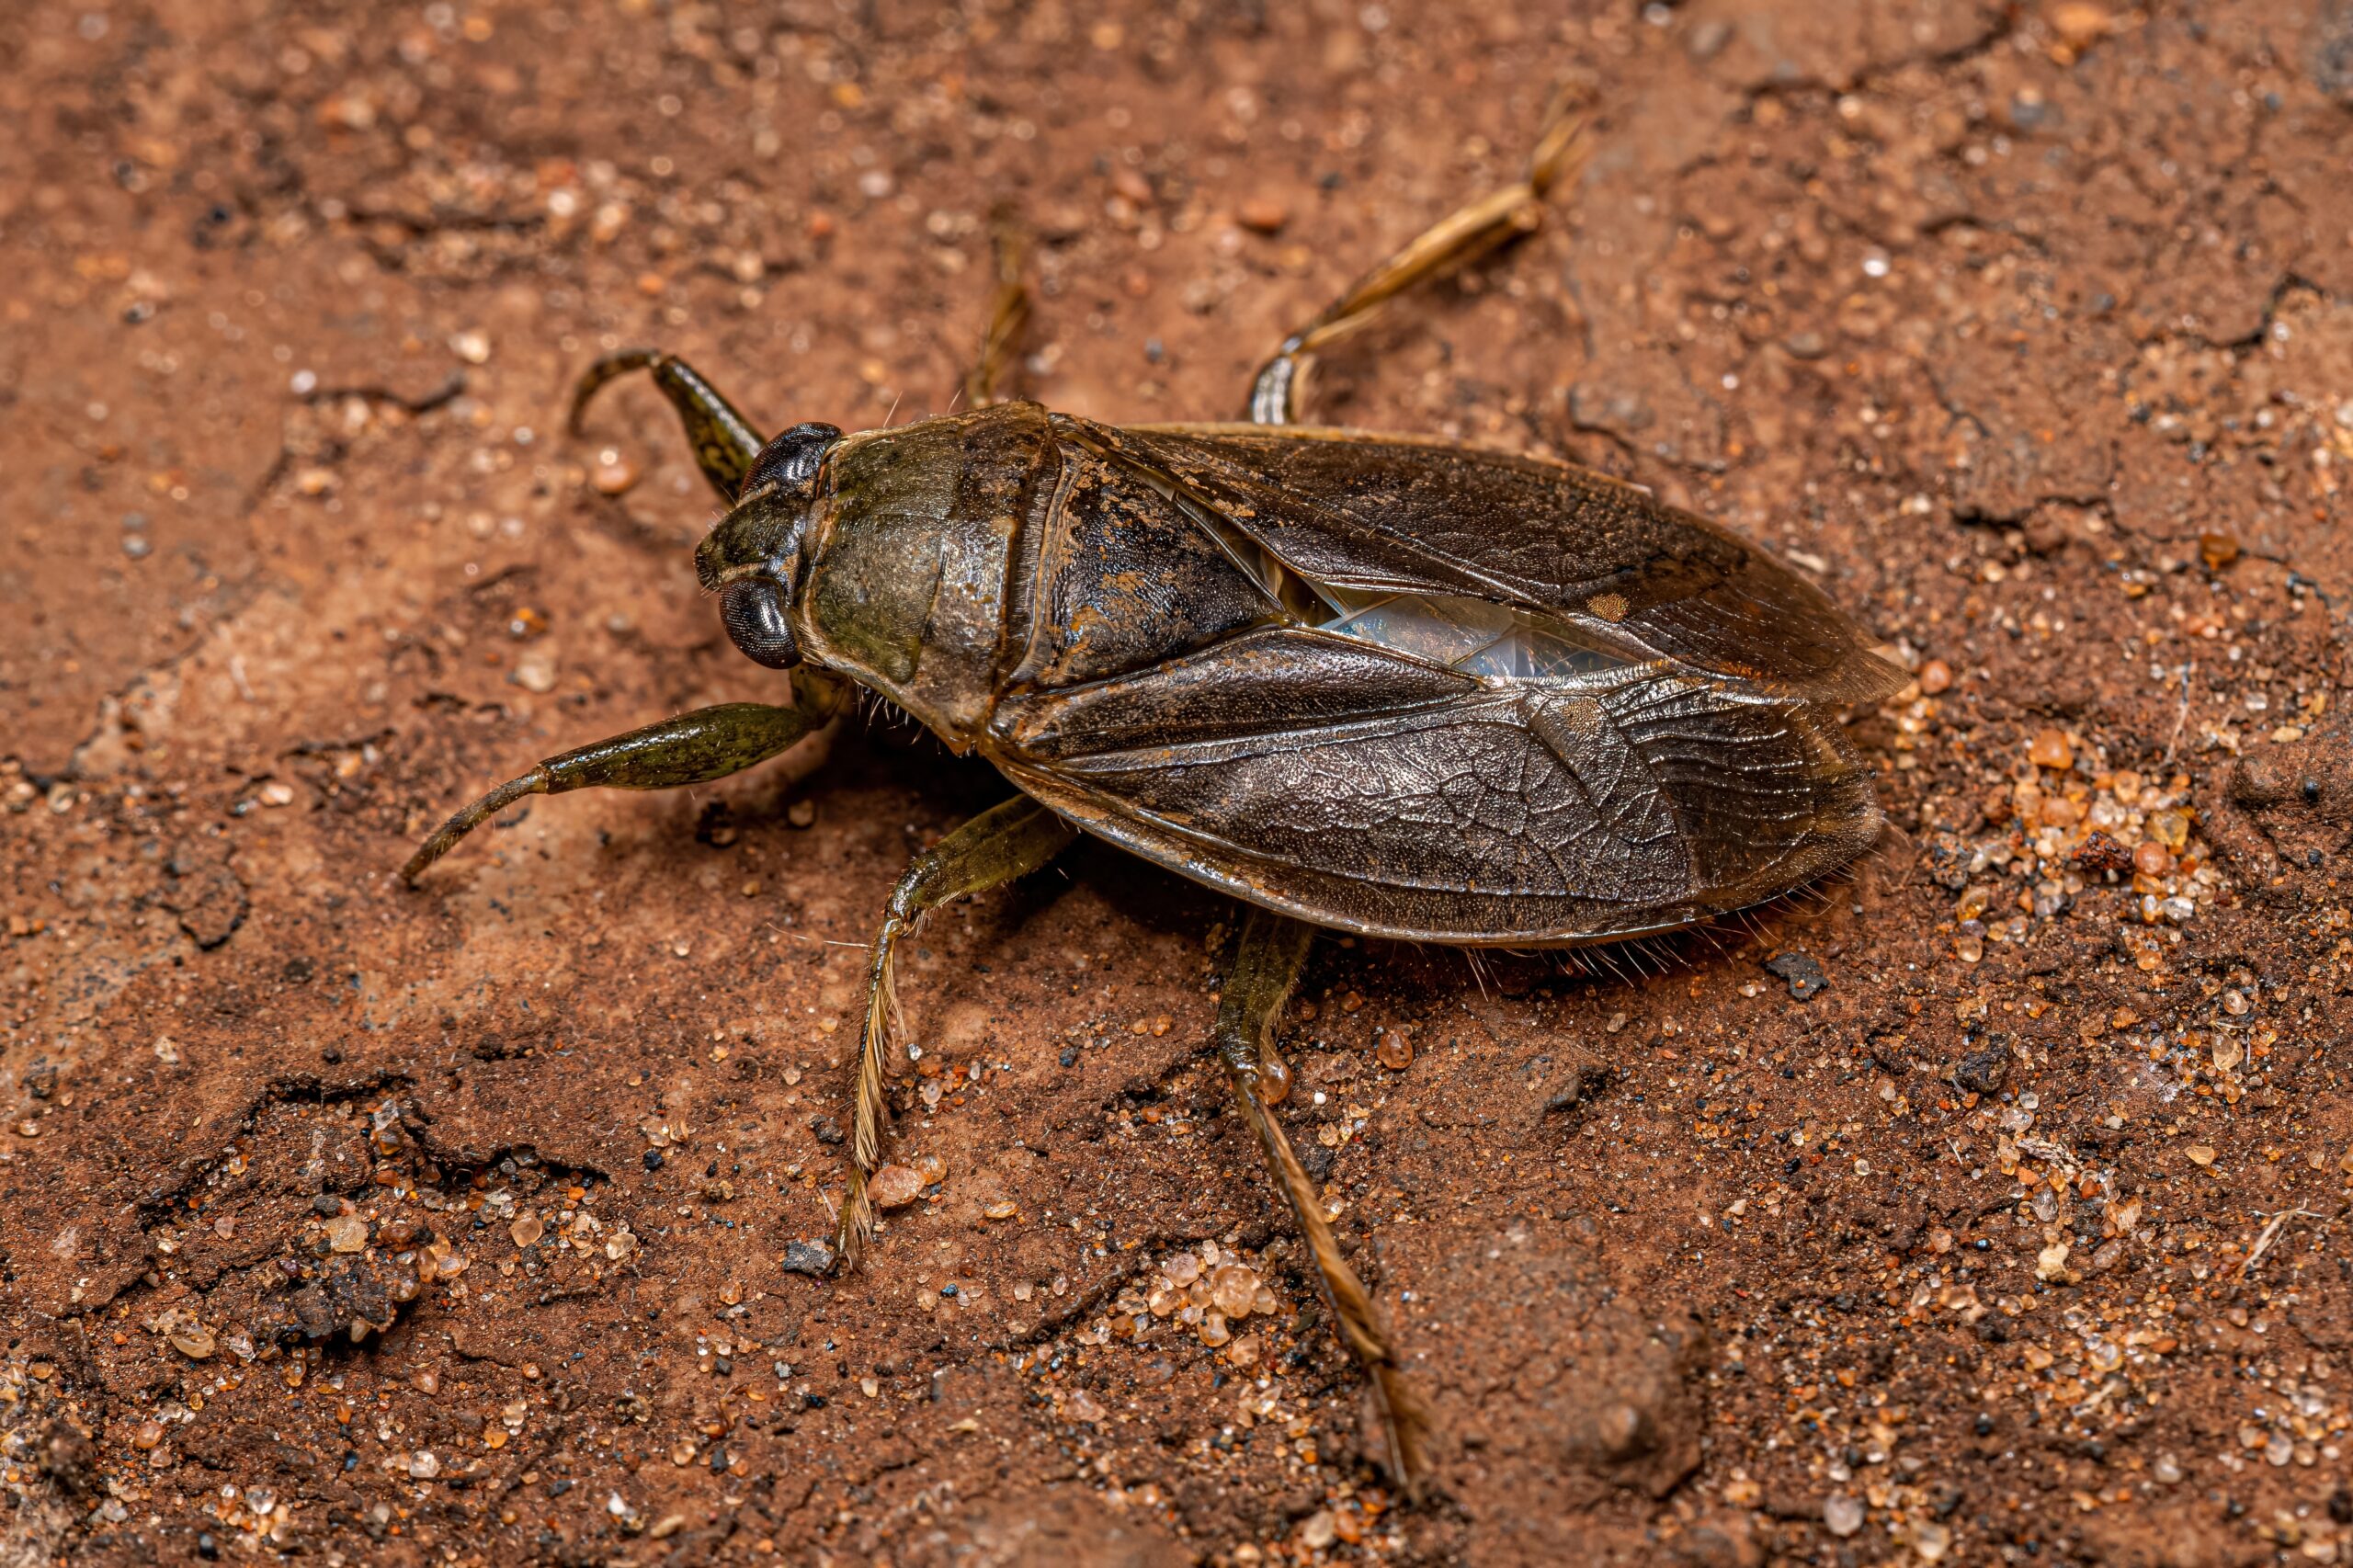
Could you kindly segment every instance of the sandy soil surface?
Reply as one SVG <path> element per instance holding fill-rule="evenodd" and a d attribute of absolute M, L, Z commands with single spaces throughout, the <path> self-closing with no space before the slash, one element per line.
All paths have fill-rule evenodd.
<path fill-rule="evenodd" d="M 1442 5 L 1002 5 L 28 0 L 0 14 L 0 1559 L 402 1562 L 2323 1562 L 2353 1561 L 2347 844 L 2353 767 L 2342 697 L 2353 429 L 2353 6 L 2332 0 Z M 1370 1460 L 1357 1391 L 1203 1047 L 1233 919 L 1217 899 L 1099 847 L 929 926 L 905 985 L 923 1058 L 898 1081 L 896 1155 L 927 1183 L 846 1281 L 800 1272 L 835 1192 L 862 943 L 905 859 L 1004 787 L 889 719 L 691 795 L 577 795 L 514 811 L 409 892 L 391 870 L 452 804 L 543 755 L 696 704 L 777 691 L 725 642 L 688 559 L 712 510 L 665 409 L 635 385 L 564 437 L 567 378 L 604 348 L 651 342 L 688 355 L 763 421 L 870 426 L 946 407 L 987 307 L 987 212 L 1010 199 L 1038 237 L 1034 393 L 1105 420 L 1231 416 L 1256 358 L 1382 249 L 1514 167 L 1560 75 L 1597 85 L 1602 150 L 1542 233 L 1326 367 L 1320 415 L 1584 460 L 1729 521 L 1811 571 L 1915 668 L 1916 686 L 1854 725 L 1900 831 L 1873 862 L 1803 905 L 1619 970 L 1324 943 L 1286 1029 L 1303 1090 L 1285 1108 L 1439 1423 L 1438 1488 L 1407 1508 Z M 1243 1315 L 1180 1314 L 1204 1281 Z"/>

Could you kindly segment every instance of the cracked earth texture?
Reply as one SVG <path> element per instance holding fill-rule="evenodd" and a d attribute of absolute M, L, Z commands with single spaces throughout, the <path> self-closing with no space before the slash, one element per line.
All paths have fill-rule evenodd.
<path fill-rule="evenodd" d="M 2347 1271 L 2353 746 L 2343 707 L 2353 418 L 2353 6 L 2341 0 L 1564 6 L 824 4 L 28 0 L 0 15 L 0 1560 L 363 1562 L 2342 1562 L 2353 1558 L 2353 1281 Z M 777 690 L 728 647 L 688 564 L 712 507 L 649 391 L 611 395 L 579 441 L 559 428 L 567 379 L 599 350 L 652 342 L 688 356 L 762 421 L 868 426 L 946 406 L 987 307 L 987 212 L 1010 199 L 1036 237 L 1035 395 L 1110 421 L 1231 416 L 1256 357 L 1376 255 L 1514 165 L 1560 75 L 1597 92 L 1600 149 L 1540 233 L 1325 367 L 1320 416 L 1583 460 L 1729 521 L 1820 577 L 1919 677 L 1854 727 L 1898 831 L 1855 876 L 1707 940 L 1596 968 L 1326 942 L 1285 1026 L 1301 1087 L 1285 1109 L 1438 1420 L 1436 1490 L 1407 1508 L 1370 1465 L 1356 1391 L 1203 1049 L 1232 916 L 1213 897 L 1099 847 L 930 924 L 904 979 L 921 1056 L 894 1085 L 903 1195 L 864 1273 L 820 1278 L 865 937 L 906 858 L 1003 789 L 886 714 L 715 788 L 534 801 L 404 892 L 390 871 L 444 811 L 534 758 L 688 706 Z"/>

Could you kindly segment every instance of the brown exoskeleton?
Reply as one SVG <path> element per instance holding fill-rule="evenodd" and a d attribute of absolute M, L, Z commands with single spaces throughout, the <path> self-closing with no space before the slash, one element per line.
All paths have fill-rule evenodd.
<path fill-rule="evenodd" d="M 1307 1240 L 1347 1346 L 1370 1374 L 1399 1479 L 1421 1473 L 1420 1425 L 1370 1298 L 1334 1243 L 1322 1199 L 1269 1110 L 1288 1081 L 1273 1035 L 1318 926 L 1423 942 L 1531 948 L 1665 933 L 1779 896 L 1837 868 L 1874 840 L 1881 817 L 1835 710 L 1885 696 L 1901 683 L 1818 590 L 1734 534 L 1588 470 L 1415 439 L 1291 425 L 1300 373 L 1313 353 L 1398 293 L 1527 230 L 1579 142 L 1579 121 L 1556 115 L 1524 177 L 1428 230 L 1283 346 L 1256 380 L 1249 424 L 1108 426 L 1018 401 L 860 435 L 804 423 L 767 442 L 691 368 L 655 352 L 614 356 L 583 378 L 573 415 L 614 375 L 648 369 L 684 420 L 700 468 L 730 508 L 698 549 L 698 571 L 740 651 L 795 677 L 793 703 L 707 708 L 550 759 L 458 813 L 404 868 L 410 881 L 472 828 L 520 796 L 594 786 L 659 789 L 712 780 L 775 756 L 829 720 L 854 681 L 919 719 L 952 748 L 988 757 L 1020 791 L 920 854 L 892 892 L 872 948 L 839 1253 L 853 1264 L 869 1238 L 896 947 L 926 910 L 1037 869 L 1086 831 L 1250 904 L 1213 1033 L 1239 1106 Z M 985 404 L 1027 304 L 1009 276 L 973 386 Z"/>

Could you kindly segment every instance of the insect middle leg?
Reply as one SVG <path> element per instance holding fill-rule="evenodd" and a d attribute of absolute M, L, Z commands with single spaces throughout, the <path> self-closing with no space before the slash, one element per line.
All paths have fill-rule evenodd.
<path fill-rule="evenodd" d="M 861 1035 L 854 1097 L 851 1171 L 837 1229 L 836 1247 L 845 1267 L 855 1267 L 873 1229 L 868 1182 L 877 1165 L 884 1115 L 883 1053 L 899 1016 L 893 969 L 897 945 L 930 910 L 957 898 L 1000 886 L 1043 866 L 1076 837 L 1076 831 L 1043 805 L 1019 795 L 975 817 L 916 857 L 895 886 L 870 955 L 868 1008 Z"/>
<path fill-rule="evenodd" d="M 1317 351 L 1369 323 L 1385 303 L 1419 284 L 1442 278 L 1505 244 L 1533 232 L 1541 222 L 1543 198 L 1585 156 L 1587 120 L 1582 97 L 1564 90 L 1555 94 L 1522 177 L 1462 207 L 1426 231 L 1357 280 L 1339 299 L 1287 338 L 1256 376 L 1247 411 L 1253 424 L 1283 425 L 1296 421 L 1301 381 Z"/>
<path fill-rule="evenodd" d="M 698 371 L 679 358 L 657 350 L 637 349 L 609 355 L 594 362 L 577 381 L 567 422 L 572 435 L 580 436 L 588 404 L 603 385 L 637 369 L 648 369 L 681 419 L 699 470 L 722 501 L 734 502 L 764 444 L 752 425 Z"/>
<path fill-rule="evenodd" d="M 1324 1211 L 1322 1198 L 1269 1108 L 1288 1082 L 1274 1039 L 1282 1009 L 1296 986 L 1314 936 L 1313 926 L 1256 907 L 1247 915 L 1222 994 L 1214 1035 L 1239 1109 L 1260 1144 L 1267 1167 L 1306 1241 L 1342 1339 L 1368 1376 L 1386 1438 L 1390 1471 L 1403 1487 L 1415 1490 L 1427 1466 L 1421 1447 L 1426 1423 L 1367 1291 L 1342 1255 Z"/>
<path fill-rule="evenodd" d="M 842 689 L 836 682 L 810 672 L 799 672 L 801 700 L 791 708 L 755 703 L 731 703 L 700 709 L 546 759 L 526 774 L 506 782 L 458 812 L 415 852 L 399 874 L 409 884 L 481 824 L 524 797 L 589 788 L 661 790 L 710 782 L 743 770 L 777 755 L 825 724 L 841 703 Z"/>

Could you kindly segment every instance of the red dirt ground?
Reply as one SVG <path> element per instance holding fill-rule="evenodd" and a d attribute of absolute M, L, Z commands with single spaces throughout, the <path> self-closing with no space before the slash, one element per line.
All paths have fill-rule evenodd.
<path fill-rule="evenodd" d="M 0 15 L 0 1097 L 2 1561 L 1000 1562 L 2322 1562 L 2353 1561 L 2347 1007 L 2353 749 L 2342 707 L 2353 449 L 2353 7 L 2339 0 L 1621 6 L 755 4 L 29 0 Z M 1098 419 L 1230 416 L 1256 357 L 1384 248 L 1515 167 L 1554 79 L 1597 85 L 1602 148 L 1543 233 L 1326 368 L 1320 416 L 1580 458 L 1735 524 L 1816 574 L 1919 672 L 1917 687 L 1854 725 L 1900 831 L 1865 869 L 1809 903 L 1626 973 L 1327 942 L 1286 1030 L 1303 1089 L 1286 1108 L 1438 1420 L 1436 1494 L 1403 1507 L 1369 1461 L 1350 1375 L 1202 1048 L 1231 917 L 1214 898 L 1099 847 L 929 926 L 905 986 L 924 1058 L 900 1086 L 896 1153 L 939 1178 L 846 1282 L 786 1270 L 789 1243 L 826 1233 L 862 942 L 905 858 L 1003 787 L 892 722 L 692 796 L 575 796 L 516 811 L 408 892 L 391 869 L 451 804 L 539 756 L 699 702 L 774 694 L 695 591 L 687 552 L 712 510 L 658 401 L 632 386 L 575 442 L 559 428 L 567 379 L 605 347 L 654 342 L 688 355 L 762 420 L 868 426 L 945 407 L 987 306 L 986 213 L 1011 199 L 1039 238 L 1032 392 Z M 1163 1268 L 1209 1242 L 1266 1288 L 1224 1346 L 1152 1309 Z M 1765 962 L 1797 952 L 1828 980 L 1807 1000 Z"/>

